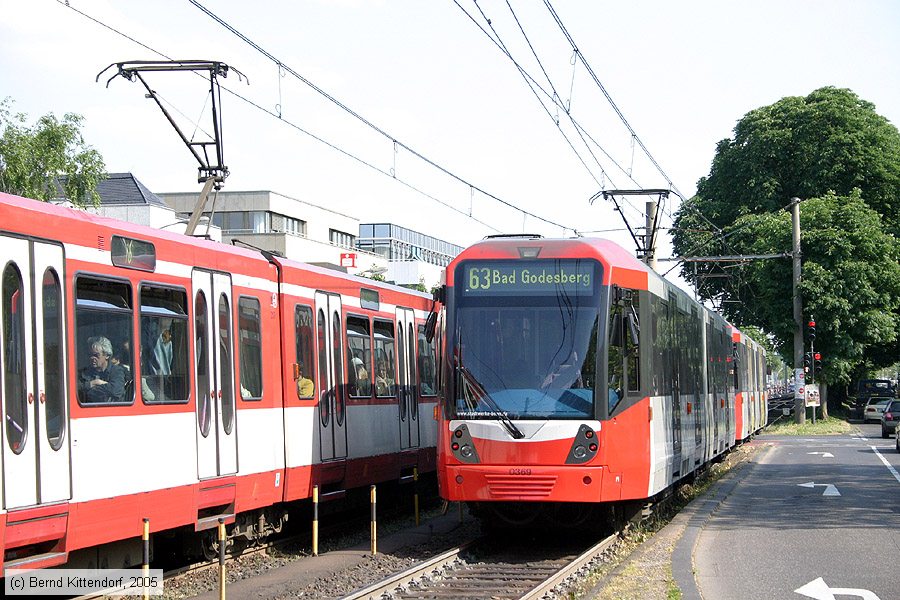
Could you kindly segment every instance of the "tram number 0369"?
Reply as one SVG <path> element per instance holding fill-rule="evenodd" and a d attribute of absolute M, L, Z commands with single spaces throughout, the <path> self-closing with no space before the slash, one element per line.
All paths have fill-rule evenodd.
<path fill-rule="evenodd" d="M 508 470 L 510 475 L 525 475 L 527 476 L 532 474 L 531 468 L 512 468 Z"/>

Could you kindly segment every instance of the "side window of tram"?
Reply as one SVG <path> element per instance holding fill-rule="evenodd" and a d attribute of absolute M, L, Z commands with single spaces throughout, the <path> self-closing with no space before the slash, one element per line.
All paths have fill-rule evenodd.
<path fill-rule="evenodd" d="M 347 335 L 347 345 L 348 367 L 347 378 L 349 395 L 353 397 L 366 397 L 371 396 L 372 378 L 371 353 L 371 343 L 369 329 L 369 319 L 364 317 L 348 316 L 346 321 Z"/>
<path fill-rule="evenodd" d="M 424 396 L 435 396 L 437 387 L 436 380 L 436 365 L 434 339 L 429 343 L 426 338 L 424 325 L 418 325 L 418 351 L 417 358 L 419 378 L 420 394 Z"/>
<path fill-rule="evenodd" d="M 627 388 L 628 392 L 639 392 L 641 388 L 640 349 L 640 305 L 638 291 L 633 291 L 631 305 L 625 307 L 626 315 L 624 321 L 624 342 L 627 371 L 626 369 L 628 383 Z"/>
<path fill-rule="evenodd" d="M 65 396 L 63 392 L 64 364 L 63 314 L 61 282 L 54 268 L 46 268 L 42 281 L 43 317 L 44 376 L 46 411 L 46 432 L 52 448 L 57 451 L 62 445 L 65 423 Z"/>
<path fill-rule="evenodd" d="M 311 308 L 307 306 L 297 305 L 295 309 L 296 358 L 294 377 L 296 384 L 298 398 L 313 398 L 315 392 L 313 354 L 314 337 Z"/>
<path fill-rule="evenodd" d="M 202 436 L 207 437 L 210 431 L 212 412 L 212 382 L 210 370 L 210 354 L 211 350 L 208 346 L 208 337 L 210 325 L 210 317 L 207 308 L 207 300 L 203 291 L 199 290 L 196 295 L 194 316 L 196 343 L 195 350 L 195 356 L 197 368 L 197 384 L 198 422 Z"/>
<path fill-rule="evenodd" d="M 260 303 L 257 298 L 241 297 L 238 303 L 240 363 L 241 395 L 243 399 L 261 399 L 263 394 L 262 373 L 262 348 Z"/>
<path fill-rule="evenodd" d="M 321 394 L 329 390 L 328 381 L 328 368 L 327 355 L 328 351 L 327 344 L 327 338 L 325 314 L 323 310 L 319 309 L 317 315 L 317 330 L 318 334 L 317 343 L 319 362 L 318 368 L 319 372 L 319 388 Z M 323 410 L 327 410 L 327 403 L 321 405 Z"/>
<path fill-rule="evenodd" d="M 3 376 L 6 410 L 5 417 L 7 442 L 14 453 L 21 453 L 24 448 L 23 444 L 28 430 L 26 387 L 26 369 L 23 282 L 21 274 L 15 264 L 10 263 L 4 268 L 2 285 L 3 335 Z"/>
<path fill-rule="evenodd" d="M 395 395 L 396 365 L 394 334 L 394 327 L 393 322 L 375 321 L 373 327 L 375 363 L 375 388 L 377 397 L 391 397 Z"/>
<path fill-rule="evenodd" d="M 141 397 L 145 403 L 181 403 L 189 401 L 189 377 L 187 295 L 184 290 L 145 285 L 141 287 L 140 299 L 141 305 L 141 339 L 140 366 L 141 376 L 140 389 Z"/>
<path fill-rule="evenodd" d="M 76 280 L 76 328 L 75 335 L 78 378 L 77 393 L 80 404 L 86 405 L 127 404 L 133 402 L 135 388 L 133 354 L 133 310 L 131 286 L 128 282 L 106 280 L 80 275 Z"/>
<path fill-rule="evenodd" d="M 608 402 L 608 411 L 610 415 L 624 396 L 624 363 L 623 306 L 614 303 L 610 309 L 607 350 L 608 361 L 607 368 L 608 390 L 607 394 Z"/>

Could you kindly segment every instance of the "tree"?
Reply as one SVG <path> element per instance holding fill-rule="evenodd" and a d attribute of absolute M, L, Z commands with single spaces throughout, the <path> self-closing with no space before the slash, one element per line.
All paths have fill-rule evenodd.
<path fill-rule="evenodd" d="M 815 347 L 823 356 L 823 383 L 848 382 L 860 368 L 872 368 L 896 362 L 900 348 L 900 254 L 896 239 L 900 226 L 900 132 L 867 103 L 848 90 L 821 88 L 804 98 L 790 97 L 748 113 L 735 127 L 734 138 L 719 142 L 709 176 L 698 181 L 698 193 L 678 210 L 674 240 L 676 252 L 682 256 L 720 254 L 770 254 L 791 250 L 791 216 L 785 209 L 793 196 L 800 197 L 803 265 L 801 288 L 805 315 L 814 315 L 818 329 Z M 728 269 L 731 278 L 704 278 L 723 267 L 710 265 L 682 269 L 683 276 L 697 285 L 703 298 L 725 298 L 724 313 L 740 326 L 756 325 L 772 335 L 781 354 L 793 361 L 792 271 L 789 259 L 751 261 Z"/>
<path fill-rule="evenodd" d="M 99 205 L 100 197 L 96 190 L 98 183 L 106 177 L 104 160 L 96 150 L 85 144 L 81 131 L 83 119 L 80 115 L 68 113 L 60 120 L 50 113 L 42 117 L 32 126 L 27 126 L 27 115 L 20 113 L 13 115 L 10 111 L 11 100 L 7 97 L 0 105 L 0 191 L 46 201 L 60 196 L 57 185 L 61 185 L 64 196 L 78 206 Z"/>

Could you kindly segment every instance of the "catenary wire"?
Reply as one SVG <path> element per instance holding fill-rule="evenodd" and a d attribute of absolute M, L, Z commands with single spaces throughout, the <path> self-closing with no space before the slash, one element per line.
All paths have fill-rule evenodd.
<path fill-rule="evenodd" d="M 605 149 L 573 116 L 568 108 L 564 106 L 552 82 L 511 5 L 507 4 L 514 19 L 552 89 L 552 93 L 546 90 L 512 55 L 489 18 L 479 4 L 475 2 L 476 7 L 489 28 L 490 32 L 467 10 L 460 4 L 459 0 L 454 0 L 455 4 L 469 19 L 515 66 L 538 99 L 547 114 L 556 124 L 558 130 L 584 167 L 601 188 L 605 187 L 597 179 L 569 138 L 559 126 L 558 118 L 551 113 L 539 96 L 538 91 L 558 108 L 563 110 L 605 178 L 613 187 L 617 187 L 596 156 L 591 150 L 588 140 L 601 151 L 608 160 L 632 182 L 640 188 L 641 184 L 633 177 L 632 173 L 617 162 Z M 644 216 L 643 211 L 635 206 L 628 198 L 623 198 L 624 203 L 639 216 Z"/>
<path fill-rule="evenodd" d="M 321 88 L 267 51 L 255 42 L 196 0 L 189 0 L 189 2 L 243 41 L 276 64 L 287 73 L 291 75 L 361 122 L 399 147 L 451 178 L 512 209 L 542 222 L 567 230 L 571 230 L 577 235 L 577 229 L 559 223 L 518 207 L 466 180 L 445 168 L 401 141 L 380 127 L 376 125 Z"/>
<path fill-rule="evenodd" d="M 304 129 L 298 125 L 286 119 L 281 115 L 264 107 L 222 84 L 222 89 L 236 98 L 280 121 L 299 132 L 304 134 L 355 161 L 371 169 L 396 181 L 405 187 L 464 216 L 496 233 L 501 231 L 495 227 L 401 179 L 394 174 L 378 167 L 342 148 Z M 576 228 L 555 222 L 517 207 L 487 192 L 478 186 L 469 182 L 413 151 L 401 143 L 391 139 L 397 144 L 447 175 L 485 196 L 495 200 L 520 213 L 561 229 L 563 233 L 571 230 L 576 236 L 581 234 Z M 60 4 L 71 9 L 83 17 L 153 53 L 168 60 L 174 60 L 173 58 L 92 16 L 72 6 L 65 0 L 56 0 Z M 287 67 L 279 62 L 279 67 L 287 71 Z"/>

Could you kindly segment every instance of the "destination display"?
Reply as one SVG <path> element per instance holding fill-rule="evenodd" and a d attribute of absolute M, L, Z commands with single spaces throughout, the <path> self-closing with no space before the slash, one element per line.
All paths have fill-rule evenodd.
<path fill-rule="evenodd" d="M 592 295 L 599 276 L 599 266 L 596 262 L 580 259 L 555 259 L 551 260 L 517 261 L 492 261 L 466 262 L 461 265 L 461 279 L 457 278 L 457 287 L 462 289 L 464 295 L 509 295 L 513 294 L 554 295 L 561 293 L 577 295 Z"/>

